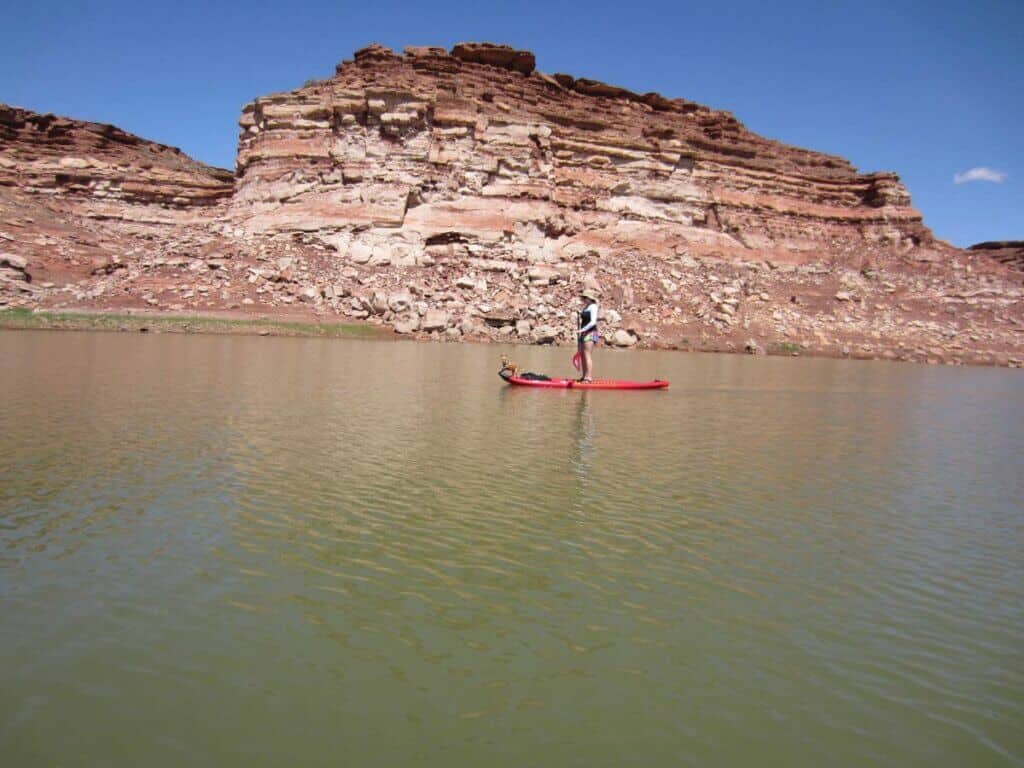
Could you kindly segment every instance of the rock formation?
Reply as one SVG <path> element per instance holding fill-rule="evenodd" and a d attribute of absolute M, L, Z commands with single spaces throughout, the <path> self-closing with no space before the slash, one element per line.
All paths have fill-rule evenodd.
<path fill-rule="evenodd" d="M 232 195 L 233 175 L 228 171 L 207 167 L 189 158 L 178 149 L 143 140 L 114 126 L 73 120 L 0 105 L 0 186 L 13 187 L 22 193 L 77 200 L 83 214 L 101 218 L 132 219 L 131 212 L 145 206 L 160 206 L 160 210 L 210 206 Z M 149 217 L 139 214 L 140 221 Z"/>
<path fill-rule="evenodd" d="M 1001 263 L 1019 270 L 1024 271 L 1024 241 L 989 241 L 970 246 L 968 250 L 981 252 Z"/>
<path fill-rule="evenodd" d="M 981 250 L 961 251 L 933 238 L 895 173 L 860 174 L 844 159 L 758 137 L 725 111 L 562 74 L 540 73 L 532 53 L 487 43 L 462 43 L 450 50 L 413 46 L 400 55 L 374 44 L 338 65 L 334 76 L 288 92 L 258 98 L 243 109 L 235 174 L 215 169 L 114 128 L 0 106 L 0 303 L 37 307 L 86 307 L 313 315 L 325 320 L 350 318 L 388 325 L 398 333 L 431 338 L 571 343 L 571 313 L 579 285 L 602 288 L 605 338 L 613 345 L 1017 364 L 1024 346 L 1020 275 Z"/>
<path fill-rule="evenodd" d="M 212 210 L 232 195 L 233 173 L 193 161 L 177 149 L 141 139 L 114 126 L 81 121 L 0 105 L 0 251 L 17 249 L 26 274 L 38 275 L 42 281 L 18 283 L 17 288 L 38 298 L 45 294 L 47 280 L 64 283 L 74 278 L 109 272 L 129 265 L 132 255 L 174 237 L 184 226 L 208 227 Z"/>
<path fill-rule="evenodd" d="M 338 66 L 335 77 L 288 93 L 258 98 L 243 110 L 238 158 L 238 183 L 231 214 L 249 232 L 318 232 L 336 244 L 343 257 L 380 247 L 381 252 L 404 248 L 411 263 L 437 240 L 485 246 L 492 257 L 536 263 L 571 261 L 579 253 L 606 255 L 629 248 L 659 258 L 678 253 L 771 257 L 799 264 L 822 253 L 879 246 L 907 250 L 936 245 L 895 174 L 860 175 L 843 159 L 766 140 L 748 131 L 730 114 L 657 94 L 641 95 L 591 80 L 537 73 L 532 54 L 501 46 L 460 43 L 450 53 L 438 48 L 409 48 L 403 56 L 375 45 Z"/>

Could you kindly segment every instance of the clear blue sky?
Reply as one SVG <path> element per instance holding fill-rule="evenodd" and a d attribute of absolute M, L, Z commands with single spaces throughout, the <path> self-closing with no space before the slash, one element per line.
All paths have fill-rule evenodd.
<path fill-rule="evenodd" d="M 180 147 L 199 161 L 233 167 L 239 107 L 256 96 L 299 86 L 308 78 L 330 76 L 336 63 L 373 40 L 399 50 L 410 43 L 449 46 L 461 40 L 504 42 L 536 52 L 539 69 L 595 78 L 640 91 L 658 91 L 731 111 L 752 130 L 786 142 L 845 156 L 863 171 L 896 170 L 936 234 L 961 246 L 988 239 L 1024 239 L 1024 3 L 1020 0 L 865 0 L 854 2 L 776 0 L 732 3 L 568 0 L 485 2 L 437 0 L 397 3 L 386 0 L 222 3 L 215 0 L 173 2 L 8 2 L 0 10 L 5 45 L 0 48 L 0 102 L 114 124 L 147 138 Z M 953 175 L 981 167 L 1006 174 L 1002 182 L 980 180 L 956 184 Z"/>

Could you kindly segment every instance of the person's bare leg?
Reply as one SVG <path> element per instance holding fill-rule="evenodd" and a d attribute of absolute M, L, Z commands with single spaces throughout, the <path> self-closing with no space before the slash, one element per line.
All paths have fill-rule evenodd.
<path fill-rule="evenodd" d="M 585 341 L 583 345 L 582 363 L 583 373 L 583 378 L 586 382 L 592 380 L 592 351 L 594 345 L 592 341 Z"/>

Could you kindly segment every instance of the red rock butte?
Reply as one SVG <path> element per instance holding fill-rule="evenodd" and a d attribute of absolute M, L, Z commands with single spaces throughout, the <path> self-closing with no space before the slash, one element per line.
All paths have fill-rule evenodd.
<path fill-rule="evenodd" d="M 349 250 L 402 240 L 417 254 L 429 240 L 446 237 L 487 245 L 491 255 L 551 263 L 588 249 L 604 254 L 628 246 L 653 255 L 714 253 L 804 260 L 804 254 L 867 246 L 908 249 L 935 244 L 895 173 L 859 174 L 842 158 L 788 146 L 753 134 L 728 113 L 652 93 L 640 94 L 591 80 L 536 71 L 533 54 L 504 46 L 464 43 L 451 49 L 409 47 L 402 56 L 375 44 L 356 52 L 354 60 L 339 64 L 334 77 L 288 93 L 258 98 L 243 110 L 233 215 L 249 232 L 350 230 L 354 227 L 369 228 L 348 243 Z"/>
<path fill-rule="evenodd" d="M 842 158 L 757 136 L 730 114 L 679 98 L 629 90 L 582 77 L 542 73 L 531 52 L 489 43 L 461 43 L 452 48 L 410 47 L 401 54 L 373 44 L 337 65 L 334 75 L 285 93 L 259 97 L 242 109 L 235 173 L 206 166 L 173 149 L 111 127 L 0 105 L 0 306 L 236 312 L 364 320 L 420 337 L 572 344 L 571 312 L 581 285 L 601 289 L 605 337 L 615 345 L 807 353 L 940 361 L 1018 364 L 1023 345 L 1019 255 L 1015 243 L 963 251 L 934 238 L 895 172 L 861 174 Z"/>

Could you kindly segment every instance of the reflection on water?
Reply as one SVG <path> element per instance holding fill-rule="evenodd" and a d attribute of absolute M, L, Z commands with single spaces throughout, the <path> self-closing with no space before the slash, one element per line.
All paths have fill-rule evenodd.
<path fill-rule="evenodd" d="M 602 765 L 643 764 L 1014 765 L 1024 760 L 1024 559 L 1022 379 L 1013 372 L 823 361 L 604 352 L 600 364 L 609 377 L 672 379 L 665 392 L 583 392 L 510 389 L 497 379 L 495 348 L 318 340 L 32 333 L 0 334 L 0 737 L 3 764 L 379 764 Z M 565 350 L 516 348 L 525 368 L 565 374 Z"/>
<path fill-rule="evenodd" d="M 575 445 L 572 453 L 571 464 L 572 469 L 582 483 L 591 479 L 593 468 L 593 457 L 595 450 L 596 422 L 590 404 L 590 393 L 586 391 L 571 394 L 576 396 L 576 418 L 574 427 Z"/>

